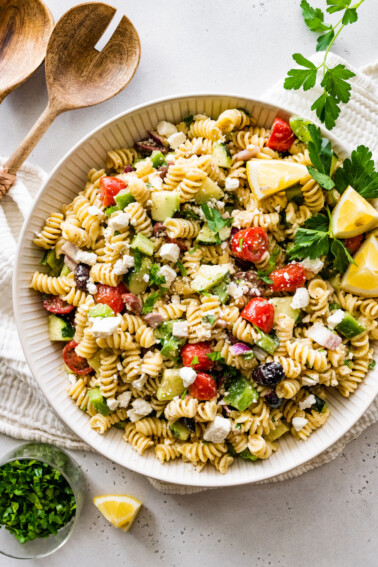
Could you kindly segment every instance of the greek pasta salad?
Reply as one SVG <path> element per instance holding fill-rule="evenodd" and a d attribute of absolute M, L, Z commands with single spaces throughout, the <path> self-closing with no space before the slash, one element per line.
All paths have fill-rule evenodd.
<path fill-rule="evenodd" d="M 378 194 L 378 178 L 369 149 L 360 145 L 346 161 L 340 159 L 315 125 L 299 116 L 287 121 L 277 117 L 269 130 L 258 126 L 245 109 L 224 110 L 216 120 L 204 115 L 187 116 L 178 124 L 162 121 L 132 148 L 109 150 L 104 169 L 89 171 L 87 184 L 74 200 L 51 214 L 33 243 L 45 250 L 40 271 L 34 273 L 29 287 L 41 293 L 51 341 L 64 341 L 63 358 L 68 378 L 68 395 L 89 418 L 90 427 L 102 435 L 111 427 L 122 429 L 122 438 L 140 454 L 152 449 L 160 463 L 182 458 L 200 470 L 208 463 L 224 474 L 236 459 L 251 461 L 270 458 L 284 435 L 291 435 L 301 443 L 326 422 L 329 412 L 326 393 L 335 389 L 345 398 L 352 394 L 374 364 L 371 340 L 378 339 L 378 211 L 372 206 Z"/>

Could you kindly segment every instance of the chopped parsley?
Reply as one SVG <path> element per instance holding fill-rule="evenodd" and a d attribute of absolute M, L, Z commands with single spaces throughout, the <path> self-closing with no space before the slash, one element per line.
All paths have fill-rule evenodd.
<path fill-rule="evenodd" d="M 182 218 L 195 220 L 200 222 L 201 218 L 194 210 L 190 208 L 187 208 L 180 211 L 180 215 Z"/>
<path fill-rule="evenodd" d="M 192 359 L 190 365 L 193 366 L 197 364 L 199 364 L 199 360 L 197 355 L 194 355 Z"/>
<path fill-rule="evenodd" d="M 110 217 L 113 213 L 114 212 L 119 210 L 121 209 L 117 206 L 119 205 L 114 205 L 107 207 L 105 211 L 107 215 L 108 216 Z"/>
<path fill-rule="evenodd" d="M 376 361 L 374 360 L 373 360 L 369 363 L 368 367 L 369 369 L 373 369 L 376 365 Z"/>
<path fill-rule="evenodd" d="M 181 261 L 182 260 L 178 260 L 177 262 L 177 266 L 179 269 L 182 276 L 185 277 L 187 276 L 187 271 L 185 267 Z"/>
<path fill-rule="evenodd" d="M 202 203 L 201 207 L 204 214 L 208 223 L 210 230 L 214 233 L 216 240 L 216 244 L 221 244 L 221 240 L 219 235 L 219 231 L 223 228 L 227 226 L 231 226 L 232 222 L 232 218 L 226 218 L 228 219 L 223 218 L 219 211 L 214 208 L 210 209 L 207 203 Z"/>
<path fill-rule="evenodd" d="M 334 176 L 337 189 L 342 194 L 350 184 L 360 195 L 366 199 L 378 198 L 378 173 L 375 169 L 374 162 L 372 158 L 372 153 L 367 147 L 360 145 L 352 153 L 350 159 L 345 159 L 341 167 L 337 169 Z"/>
<path fill-rule="evenodd" d="M 70 521 L 75 514 L 76 504 L 73 492 L 67 481 L 61 473 L 46 463 L 35 460 L 23 460 L 10 462 L 0 467 L 0 525 L 4 526 L 10 533 L 14 534 L 18 541 L 22 544 L 40 537 L 47 537 L 51 534 L 55 534 Z"/>
<path fill-rule="evenodd" d="M 259 278 L 263 281 L 268 285 L 273 283 L 272 279 L 268 277 L 274 269 L 276 264 L 276 260 L 280 252 L 280 248 L 276 247 L 269 258 L 268 265 L 267 269 L 263 271 L 262 270 L 258 270 L 257 274 Z"/>
<path fill-rule="evenodd" d="M 190 125 L 194 122 L 194 116 L 191 114 L 184 118 L 183 117 L 183 121 L 189 129 Z"/>
<path fill-rule="evenodd" d="M 139 271 L 141 268 L 142 259 L 142 255 L 139 249 L 134 249 L 134 272 L 139 272 Z"/>
<path fill-rule="evenodd" d="M 159 287 L 163 284 L 165 284 L 166 280 L 165 276 L 159 276 L 158 273 L 161 267 L 157 264 L 155 262 L 152 266 L 149 274 L 150 278 L 149 283 L 150 281 L 150 285 L 155 285 Z"/>
<path fill-rule="evenodd" d="M 195 247 L 190 250 L 189 251 L 188 253 L 192 255 L 193 254 L 198 250 L 199 246 L 198 243 Z"/>
<path fill-rule="evenodd" d="M 207 315 L 202 318 L 202 321 L 211 325 L 212 326 L 214 325 L 217 319 L 217 317 L 213 315 Z"/>
<path fill-rule="evenodd" d="M 222 357 L 220 352 L 219 351 L 215 351 L 207 354 L 206 355 L 210 360 L 218 362 L 222 364 L 225 364 L 225 360 L 224 357 Z"/>
<path fill-rule="evenodd" d="M 160 297 L 161 297 L 168 291 L 167 288 L 161 288 L 161 289 L 150 294 L 147 298 L 143 306 L 141 314 L 144 315 L 152 312 L 155 304 Z"/>
<path fill-rule="evenodd" d="M 181 396 L 181 400 L 185 400 L 184 399 L 188 392 L 188 388 L 186 388 L 183 392 Z"/>

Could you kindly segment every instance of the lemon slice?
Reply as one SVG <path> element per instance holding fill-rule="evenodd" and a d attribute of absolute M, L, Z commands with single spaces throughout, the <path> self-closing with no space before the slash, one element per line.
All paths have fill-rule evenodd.
<path fill-rule="evenodd" d="M 351 264 L 342 279 L 341 286 L 344 290 L 363 296 L 370 297 L 378 297 L 378 241 L 375 235 L 371 235 L 364 243 L 354 257 L 357 266 Z"/>
<path fill-rule="evenodd" d="M 142 505 L 141 501 L 129 495 L 102 495 L 94 498 L 93 502 L 107 520 L 112 523 L 112 525 L 125 531 L 128 531 L 132 525 L 138 514 Z"/>
<path fill-rule="evenodd" d="M 334 209 L 332 213 L 333 231 L 336 238 L 348 238 L 353 237 L 368 231 L 375 227 L 378 223 L 378 211 L 365 199 L 350 186 L 345 191 Z"/>
<path fill-rule="evenodd" d="M 292 162 L 281 160 L 268 160 L 252 159 L 246 163 L 247 176 L 250 187 L 256 198 L 259 200 L 288 188 L 296 184 L 302 179 L 308 175 L 308 170 L 304 165 Z"/>

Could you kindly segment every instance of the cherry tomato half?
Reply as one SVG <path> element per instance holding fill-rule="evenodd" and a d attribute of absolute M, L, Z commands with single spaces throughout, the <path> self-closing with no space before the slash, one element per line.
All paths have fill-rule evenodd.
<path fill-rule="evenodd" d="M 88 374 L 93 371 L 92 367 L 88 365 L 87 359 L 78 355 L 75 351 L 75 349 L 78 344 L 76 341 L 72 340 L 64 347 L 63 352 L 63 359 L 68 368 L 76 374 L 80 375 L 84 375 Z"/>
<path fill-rule="evenodd" d="M 268 248 L 269 241 L 267 232 L 264 228 L 257 227 L 240 230 L 234 234 L 231 239 L 231 246 L 233 254 L 237 257 L 252 262 L 259 262 Z"/>
<path fill-rule="evenodd" d="M 74 305 L 70 305 L 63 300 L 57 296 L 52 295 L 48 295 L 43 301 L 43 307 L 48 311 L 52 313 L 59 314 L 67 314 L 71 312 L 75 307 Z"/>
<path fill-rule="evenodd" d="M 272 126 L 271 133 L 270 137 L 267 143 L 267 147 L 274 150 L 284 152 L 288 150 L 295 141 L 295 136 L 288 122 L 282 119 L 277 117 L 274 121 Z"/>
<path fill-rule="evenodd" d="M 193 344 L 187 344 L 182 347 L 181 351 L 181 355 L 184 367 L 190 367 L 197 371 L 200 370 L 209 370 L 215 366 L 215 362 L 208 358 L 207 354 L 210 354 L 213 350 L 209 342 L 200 342 Z M 195 362 L 197 359 L 193 357 L 198 357 L 198 363 L 192 364 L 193 358 Z"/>
<path fill-rule="evenodd" d="M 297 288 L 302 287 L 306 280 L 306 272 L 303 266 L 297 263 L 293 263 L 288 265 L 281 269 L 275 270 L 269 276 L 273 282 L 270 287 L 275 292 L 285 291 L 288 292 L 295 292 Z"/>
<path fill-rule="evenodd" d="M 103 284 L 97 284 L 97 292 L 94 296 L 96 303 L 100 303 L 107 304 L 115 313 L 119 313 L 125 308 L 125 304 L 122 295 L 127 293 L 128 290 L 123 282 L 122 282 L 115 287 Z"/>
<path fill-rule="evenodd" d="M 126 188 L 125 182 L 120 179 L 113 177 L 105 177 L 101 177 L 99 186 L 102 200 L 105 207 L 115 204 L 114 196 L 116 196 L 122 189 Z"/>
<path fill-rule="evenodd" d="M 241 313 L 242 317 L 250 322 L 255 325 L 266 333 L 270 332 L 273 326 L 274 314 L 274 306 L 265 299 L 264 298 L 256 297 L 251 300 L 244 308 Z"/>
<path fill-rule="evenodd" d="M 354 254 L 359 249 L 364 238 L 364 234 L 361 234 L 354 237 L 348 238 L 344 241 L 345 246 L 351 254 Z"/>
<path fill-rule="evenodd" d="M 191 395 L 199 400 L 211 400 L 216 396 L 217 392 L 217 386 L 216 382 L 214 378 L 208 374 L 204 373 L 198 373 L 195 382 L 189 386 L 189 392 Z"/>

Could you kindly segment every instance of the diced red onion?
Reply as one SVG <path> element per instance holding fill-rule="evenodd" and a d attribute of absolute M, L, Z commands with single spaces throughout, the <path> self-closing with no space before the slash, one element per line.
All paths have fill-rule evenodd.
<path fill-rule="evenodd" d="M 242 354 L 251 350 L 251 347 L 243 343 L 239 342 L 230 347 L 230 349 L 231 353 L 235 356 Z"/>
<path fill-rule="evenodd" d="M 134 169 L 131 165 L 127 165 L 124 170 L 124 174 L 125 173 L 133 172 L 134 170 Z"/>
<path fill-rule="evenodd" d="M 237 160 L 243 161 L 247 161 L 255 157 L 260 151 L 260 147 L 256 146 L 255 147 L 248 149 L 243 150 L 237 153 L 234 157 Z"/>

